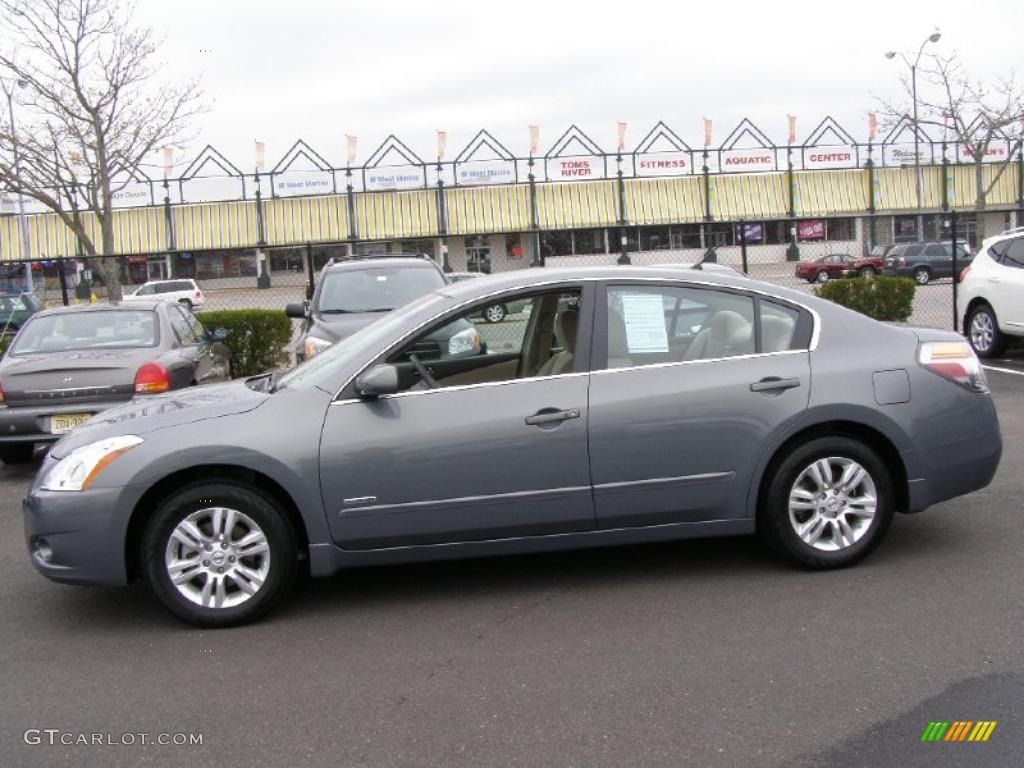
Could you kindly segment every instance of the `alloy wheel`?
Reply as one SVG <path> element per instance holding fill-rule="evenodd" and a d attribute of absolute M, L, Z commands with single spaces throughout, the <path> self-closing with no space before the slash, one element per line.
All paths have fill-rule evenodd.
<path fill-rule="evenodd" d="M 987 312 L 981 311 L 977 311 L 973 316 L 971 320 L 970 333 L 970 338 L 974 347 L 979 353 L 984 354 L 990 351 L 994 343 L 995 333 L 994 325 L 991 317 Z"/>
<path fill-rule="evenodd" d="M 210 507 L 193 512 L 179 522 L 170 534 L 165 551 L 165 565 L 168 576 L 178 593 L 194 604 L 209 608 L 230 608 L 243 604 L 259 592 L 267 578 L 270 566 L 270 550 L 266 534 L 249 516 L 237 510 L 223 507 Z"/>
<path fill-rule="evenodd" d="M 504 318 L 506 314 L 504 307 L 501 305 L 493 305 L 486 308 L 484 313 L 486 322 L 493 323 L 501 322 Z"/>
<path fill-rule="evenodd" d="M 834 552 L 848 548 L 861 539 L 869 529 L 875 517 L 878 504 L 878 495 L 874 480 L 861 464 L 849 458 L 833 456 L 816 460 L 799 473 L 791 489 L 788 504 L 790 524 L 797 535 L 804 543 L 818 550 Z"/>

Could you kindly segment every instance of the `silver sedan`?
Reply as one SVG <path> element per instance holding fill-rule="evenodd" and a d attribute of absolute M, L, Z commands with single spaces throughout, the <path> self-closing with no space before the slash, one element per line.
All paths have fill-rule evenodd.
<path fill-rule="evenodd" d="M 38 570 L 55 581 L 118 586 L 140 576 L 171 612 L 199 626 L 226 626 L 252 620 L 279 602 L 300 570 L 320 577 L 356 566 L 755 533 L 790 561 L 807 568 L 837 568 L 858 562 L 880 544 L 894 517 L 985 487 L 994 476 L 1002 450 L 999 427 L 983 373 L 970 347 L 954 333 L 881 324 L 815 297 L 725 274 L 675 268 L 530 269 L 446 286 L 388 315 L 287 373 L 161 395 L 112 408 L 64 437 L 49 451 L 24 504 L 29 556 Z M 523 302 L 523 321 L 509 324 L 501 344 L 469 342 L 464 354 L 446 357 L 430 339 L 498 303 Z"/>

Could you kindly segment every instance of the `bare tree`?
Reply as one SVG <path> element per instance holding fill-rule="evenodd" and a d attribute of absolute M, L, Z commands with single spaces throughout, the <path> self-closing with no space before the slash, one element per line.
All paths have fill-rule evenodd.
<path fill-rule="evenodd" d="M 114 255 L 114 196 L 132 182 L 144 158 L 163 145 L 180 143 L 189 120 L 203 110 L 197 80 L 177 85 L 157 80 L 156 44 L 151 30 L 131 25 L 132 6 L 116 0 L 0 0 L 0 13 L 8 28 L 0 48 L 0 77 L 17 83 L 19 118 L 16 132 L 9 123 L 0 123 L 0 188 L 35 199 L 57 214 L 80 241 L 86 255 L 95 259 L 112 301 L 121 299 L 120 270 Z"/>
<path fill-rule="evenodd" d="M 997 142 L 1012 140 L 1019 149 L 1023 137 L 1021 125 L 1024 118 L 1024 88 L 1013 73 L 988 84 L 969 76 L 954 52 L 949 56 L 935 55 L 927 57 L 919 70 L 923 87 L 918 90 L 918 124 L 937 127 L 949 137 L 949 142 L 963 147 L 965 153 L 974 165 L 975 177 L 975 204 L 978 209 L 985 209 L 987 197 L 1009 165 L 1014 144 L 1009 149 L 990 182 L 986 185 L 984 170 L 986 157 Z M 903 77 L 902 82 L 904 93 L 898 102 L 877 98 L 885 121 L 891 124 L 903 119 L 912 120 L 913 105 L 905 103 L 914 97 L 910 78 Z"/>

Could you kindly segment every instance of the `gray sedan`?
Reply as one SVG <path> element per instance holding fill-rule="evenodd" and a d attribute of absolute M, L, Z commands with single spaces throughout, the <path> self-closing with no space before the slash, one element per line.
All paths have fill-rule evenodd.
<path fill-rule="evenodd" d="M 140 576 L 169 611 L 198 626 L 226 626 L 252 620 L 279 602 L 300 570 L 322 577 L 347 567 L 759 532 L 772 547 L 795 564 L 817 569 L 851 565 L 879 545 L 896 512 L 911 513 L 988 485 L 1002 454 L 999 427 L 983 373 L 965 340 L 950 332 L 884 325 L 812 296 L 725 274 L 674 269 L 620 267 L 530 270 L 447 286 L 395 311 L 287 373 L 163 395 L 113 408 L 58 442 L 47 455 L 25 502 L 26 538 L 34 567 L 56 582 L 120 585 Z M 525 302 L 523 329 L 512 345 L 462 358 L 426 360 L 417 354 L 423 340 L 497 302 Z"/>
<path fill-rule="evenodd" d="M 38 312 L 26 322 L 0 361 L 0 458 L 5 463 L 30 461 L 36 443 L 52 443 L 97 413 L 134 397 L 173 390 L 198 384 L 222 381 L 229 377 L 229 356 L 222 330 L 210 334 L 186 307 L 152 300 L 128 305 L 100 304 L 64 307 Z"/>

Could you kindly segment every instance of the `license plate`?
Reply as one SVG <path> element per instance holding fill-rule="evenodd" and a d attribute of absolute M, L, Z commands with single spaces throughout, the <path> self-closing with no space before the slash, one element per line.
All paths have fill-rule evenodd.
<path fill-rule="evenodd" d="M 54 434 L 63 434 L 69 432 L 89 419 L 93 415 L 88 413 L 81 414 L 68 414 L 52 415 L 50 418 L 50 432 Z"/>

